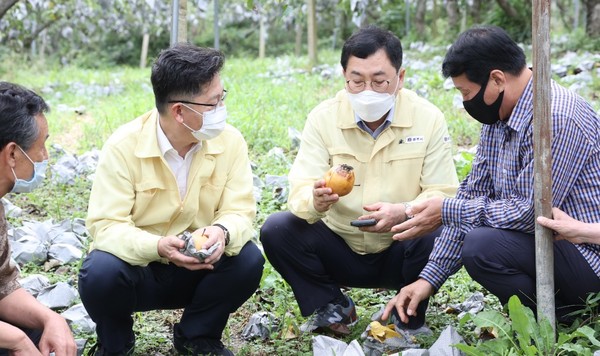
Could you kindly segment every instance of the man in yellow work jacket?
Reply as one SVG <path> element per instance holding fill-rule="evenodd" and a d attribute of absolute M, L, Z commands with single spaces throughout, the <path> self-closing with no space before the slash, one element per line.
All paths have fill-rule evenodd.
<path fill-rule="evenodd" d="M 161 52 L 152 69 L 151 77 L 157 108 L 119 128 L 109 139 L 103 149 L 90 197 L 87 224 L 93 239 L 91 251 L 80 269 L 79 286 L 82 301 L 97 327 L 98 342 L 95 346 L 96 355 L 125 355 L 133 353 L 135 342 L 132 313 L 136 311 L 183 308 L 183 314 L 173 331 L 175 349 L 182 354 L 203 355 L 233 355 L 220 341 L 229 316 L 251 296 L 258 286 L 262 273 L 264 258 L 255 244 L 250 241 L 253 234 L 252 223 L 256 213 L 251 170 L 246 143 L 237 129 L 226 124 L 225 91 L 219 75 L 225 58 L 218 50 L 197 47 L 187 44 L 178 44 Z M 177 237 L 185 231 L 206 235 L 209 239 L 200 246 L 213 252 L 203 260 L 183 254 L 184 241 Z"/>

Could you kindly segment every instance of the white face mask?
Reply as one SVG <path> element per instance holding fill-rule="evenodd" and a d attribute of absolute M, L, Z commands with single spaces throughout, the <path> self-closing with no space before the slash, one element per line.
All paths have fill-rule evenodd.
<path fill-rule="evenodd" d="M 34 162 L 25 152 L 21 147 L 17 146 L 21 151 L 34 166 L 34 171 L 33 175 L 30 180 L 21 179 L 17 177 L 15 171 L 11 167 L 15 179 L 15 183 L 11 191 L 13 193 L 27 193 L 32 191 L 43 183 L 45 176 L 48 163 L 47 159 L 40 162 Z"/>
<path fill-rule="evenodd" d="M 396 96 L 388 93 L 380 93 L 370 90 L 366 90 L 355 94 L 347 92 L 350 103 L 356 114 L 365 122 L 374 122 L 378 120 L 394 106 L 395 102 Z M 395 92 L 399 84 L 399 80 L 396 89 L 393 91 Z"/>
<path fill-rule="evenodd" d="M 209 140 L 218 136 L 224 129 L 226 125 L 226 121 L 227 113 L 225 105 L 218 106 L 216 110 L 208 112 L 202 113 L 199 112 L 182 103 L 182 105 L 200 115 L 203 116 L 203 122 L 202 127 L 198 130 L 194 130 L 184 123 L 182 123 L 186 128 L 190 129 L 192 134 L 198 141 Z"/>

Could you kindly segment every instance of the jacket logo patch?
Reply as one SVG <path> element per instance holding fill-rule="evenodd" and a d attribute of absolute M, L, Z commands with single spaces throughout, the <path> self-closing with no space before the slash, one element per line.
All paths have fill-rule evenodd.
<path fill-rule="evenodd" d="M 407 137 L 404 142 L 409 143 L 413 143 L 424 142 L 424 136 L 409 136 L 411 137 Z"/>

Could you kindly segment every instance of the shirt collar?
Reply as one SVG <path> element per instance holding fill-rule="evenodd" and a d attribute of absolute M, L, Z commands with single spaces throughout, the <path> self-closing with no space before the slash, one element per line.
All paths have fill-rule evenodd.
<path fill-rule="evenodd" d="M 371 131 L 363 120 L 355 113 L 355 121 L 358 127 L 364 131 L 370 134 L 373 138 L 377 138 L 382 131 L 386 128 L 391 125 L 393 116 L 394 118 L 395 103 L 390 110 L 389 110 L 385 120 L 375 131 Z"/>
<path fill-rule="evenodd" d="M 511 129 L 518 132 L 524 129 L 529 126 L 532 118 L 533 104 L 533 94 L 532 90 L 533 76 L 532 76 L 529 81 L 520 97 L 517 102 L 509 118 L 506 123 Z"/>
<path fill-rule="evenodd" d="M 163 157 L 170 151 L 173 150 L 177 154 L 176 150 L 174 148 L 164 132 L 160 124 L 160 115 L 157 115 L 157 135 L 158 145 L 160 150 Z M 201 148 L 201 142 L 199 142 L 193 146 L 188 153 L 189 154 L 193 153 L 197 151 Z"/>

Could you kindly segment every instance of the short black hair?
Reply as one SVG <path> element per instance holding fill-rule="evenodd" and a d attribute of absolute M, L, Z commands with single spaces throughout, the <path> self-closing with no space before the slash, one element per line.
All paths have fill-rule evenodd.
<path fill-rule="evenodd" d="M 403 56 L 402 46 L 399 38 L 390 31 L 379 28 L 375 26 L 368 26 L 368 27 L 360 29 L 351 35 L 344 44 L 341 55 L 341 64 L 343 69 L 346 70 L 347 64 L 350 56 L 354 56 L 363 59 L 368 57 L 383 48 L 392 64 L 397 71 L 401 68 Z"/>
<path fill-rule="evenodd" d="M 167 49 L 162 50 L 152 67 L 151 80 L 155 97 L 156 108 L 162 113 L 165 105 L 171 100 L 176 99 L 180 99 L 201 94 L 205 85 L 209 84 L 220 71 L 224 64 L 224 54 L 216 49 L 199 47 L 186 43 L 179 43 Z"/>
<path fill-rule="evenodd" d="M 42 113 L 49 111 L 49 107 L 43 99 L 33 91 L 14 83 L 0 81 L 0 150 L 4 148 L 9 142 L 14 142 L 26 151 L 31 147 L 38 137 L 39 133 L 39 127 L 35 117 Z"/>
<path fill-rule="evenodd" d="M 445 56 L 442 66 L 442 73 L 444 77 L 456 77 L 464 73 L 469 81 L 483 85 L 488 80 L 490 72 L 495 69 L 515 75 L 519 75 L 526 67 L 526 57 L 523 50 L 508 34 L 505 30 L 497 26 L 477 26 L 462 33 L 449 49 Z"/>

